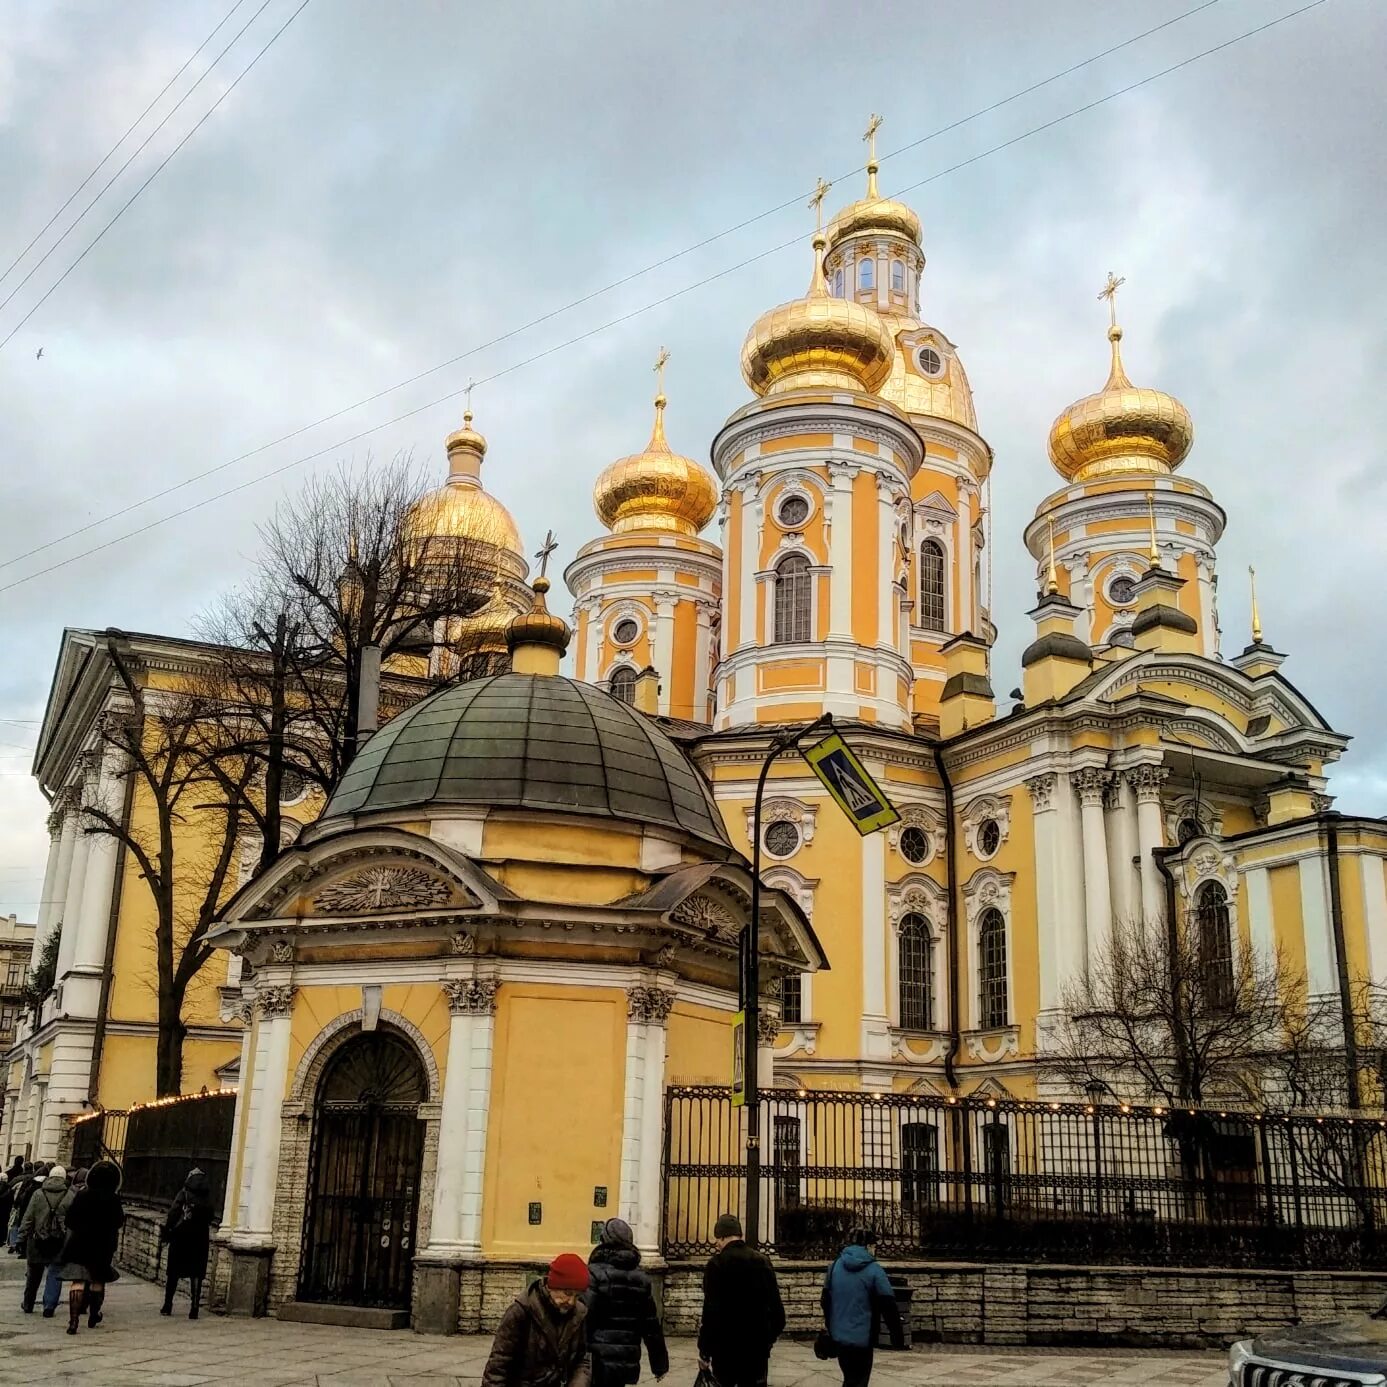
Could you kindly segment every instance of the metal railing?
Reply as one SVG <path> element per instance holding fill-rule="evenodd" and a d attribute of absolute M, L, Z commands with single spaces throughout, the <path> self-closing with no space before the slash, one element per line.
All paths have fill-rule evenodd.
<path fill-rule="evenodd" d="M 1387 1122 L 1377 1118 L 1155 1108 L 780 1090 L 764 1095 L 761 1241 L 783 1257 L 819 1259 L 835 1254 L 855 1224 L 876 1228 L 880 1252 L 894 1258 L 1126 1264 L 1352 1268 L 1387 1268 Z M 744 1116 L 723 1088 L 672 1088 L 666 1092 L 663 1250 L 670 1258 L 710 1252 L 713 1224 L 721 1211 L 743 1212 Z"/>
<path fill-rule="evenodd" d="M 129 1114 L 123 1110 L 104 1110 L 75 1119 L 72 1124 L 72 1149 L 70 1157 L 70 1168 L 88 1168 L 98 1160 L 103 1158 L 115 1160 L 119 1164 L 123 1162 L 126 1128 Z"/>

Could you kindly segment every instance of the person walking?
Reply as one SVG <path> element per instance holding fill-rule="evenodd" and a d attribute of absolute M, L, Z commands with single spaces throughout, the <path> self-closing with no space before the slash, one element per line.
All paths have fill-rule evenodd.
<path fill-rule="evenodd" d="M 716 1222 L 714 1234 L 717 1250 L 706 1266 L 704 1277 L 704 1301 L 698 1337 L 699 1367 L 714 1374 L 720 1387 L 762 1387 L 767 1381 L 770 1352 L 785 1328 L 786 1317 L 774 1271 L 767 1257 L 747 1245 L 737 1216 L 725 1213 Z"/>
<path fill-rule="evenodd" d="M 848 1243 L 828 1270 L 821 1296 L 826 1328 L 837 1350 L 844 1387 L 868 1387 L 881 1322 L 885 1318 L 895 1349 L 904 1348 L 903 1327 L 892 1285 L 871 1251 L 876 1239 L 874 1231 L 861 1227 L 851 1230 Z"/>
<path fill-rule="evenodd" d="M 3 1231 L 7 1239 L 13 1211 L 14 1197 L 14 1187 L 8 1174 L 0 1174 L 0 1231 Z"/>
<path fill-rule="evenodd" d="M 198 1319 L 203 1284 L 207 1269 L 213 1209 L 210 1182 L 202 1169 L 193 1168 L 173 1202 L 160 1233 L 161 1240 L 169 1245 L 162 1315 L 171 1315 L 175 1291 L 179 1280 L 184 1277 L 189 1278 L 191 1303 L 189 1319 Z"/>
<path fill-rule="evenodd" d="M 588 1268 L 580 1256 L 567 1252 L 553 1259 L 546 1277 L 535 1280 L 503 1313 L 482 1378 L 482 1387 L 592 1387 L 591 1369 L 584 1322 L 587 1309 L 578 1297 L 590 1287 Z"/>
<path fill-rule="evenodd" d="M 641 1255 L 635 1246 L 633 1231 L 623 1219 L 613 1217 L 604 1224 L 601 1241 L 588 1258 L 589 1288 L 583 1298 L 587 1306 L 586 1329 L 591 1356 L 594 1387 L 633 1387 L 641 1376 L 641 1349 L 644 1344 L 657 1383 L 669 1372 L 669 1356 L 657 1310 L 650 1276 L 641 1268 Z"/>
<path fill-rule="evenodd" d="M 101 1159 L 90 1168 L 85 1187 L 76 1194 L 67 1212 L 68 1237 L 60 1257 L 62 1278 L 70 1282 L 68 1334 L 77 1334 L 82 1309 L 88 1309 L 88 1328 L 100 1325 L 106 1285 L 118 1277 L 113 1261 L 120 1229 L 124 1222 L 124 1212 L 119 1195 L 120 1171 L 113 1161 Z"/>
<path fill-rule="evenodd" d="M 9 1250 L 14 1254 L 19 1254 L 19 1226 L 27 1209 L 27 1202 L 41 1180 L 35 1181 L 35 1166 L 27 1161 L 22 1164 L 19 1174 L 12 1178 L 13 1192 L 12 1216 L 7 1233 L 7 1242 Z"/>
<path fill-rule="evenodd" d="M 66 1216 L 73 1201 L 65 1170 L 61 1165 L 53 1165 L 41 1184 L 30 1196 L 20 1224 L 20 1242 L 26 1258 L 26 1274 L 20 1307 L 25 1314 L 32 1313 L 41 1280 L 49 1273 L 43 1295 L 43 1316 L 51 1318 L 54 1314 L 61 1295 L 61 1280 L 53 1272 L 66 1240 Z"/>

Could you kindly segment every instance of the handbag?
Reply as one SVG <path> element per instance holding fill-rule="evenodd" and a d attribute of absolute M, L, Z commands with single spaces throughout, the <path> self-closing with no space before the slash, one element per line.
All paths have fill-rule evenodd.
<path fill-rule="evenodd" d="M 717 1379 L 710 1369 L 700 1367 L 695 1380 L 694 1387 L 721 1387 Z"/>
<path fill-rule="evenodd" d="M 824 1329 L 819 1331 L 814 1342 L 813 1351 L 816 1358 L 825 1361 L 839 1358 L 839 1347 L 828 1331 Z"/>

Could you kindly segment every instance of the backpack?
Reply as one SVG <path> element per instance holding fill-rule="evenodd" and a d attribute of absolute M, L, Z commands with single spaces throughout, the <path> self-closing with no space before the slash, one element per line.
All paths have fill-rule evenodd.
<path fill-rule="evenodd" d="M 45 1262 L 55 1259 L 62 1249 L 66 1233 L 63 1216 L 60 1208 L 62 1195 L 55 1201 L 45 1192 L 44 1197 L 46 1209 L 35 1222 L 33 1237 L 34 1249 Z"/>

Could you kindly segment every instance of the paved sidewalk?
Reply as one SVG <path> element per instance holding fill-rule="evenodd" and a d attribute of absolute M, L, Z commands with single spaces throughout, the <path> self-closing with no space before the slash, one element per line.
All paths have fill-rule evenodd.
<path fill-rule="evenodd" d="M 403 1331 L 374 1332 L 205 1315 L 196 1322 L 188 1321 L 186 1297 L 176 1302 L 173 1318 L 159 1316 L 159 1288 L 127 1276 L 110 1287 L 102 1326 L 67 1337 L 65 1305 L 53 1320 L 21 1313 L 17 1260 L 0 1252 L 0 1383 L 37 1387 L 77 1383 L 87 1387 L 183 1387 L 234 1382 L 250 1387 L 404 1387 L 476 1387 L 489 1350 L 489 1338 L 434 1338 Z M 1120 1350 L 1007 1350 L 917 1346 L 910 1354 L 879 1354 L 873 1380 L 877 1387 L 1209 1387 L 1227 1387 L 1222 1354 Z M 836 1365 L 818 1363 L 805 1343 L 778 1347 L 772 1363 L 771 1387 L 841 1387 Z M 671 1342 L 672 1368 L 667 1387 L 692 1387 L 697 1365 L 691 1340 Z"/>

